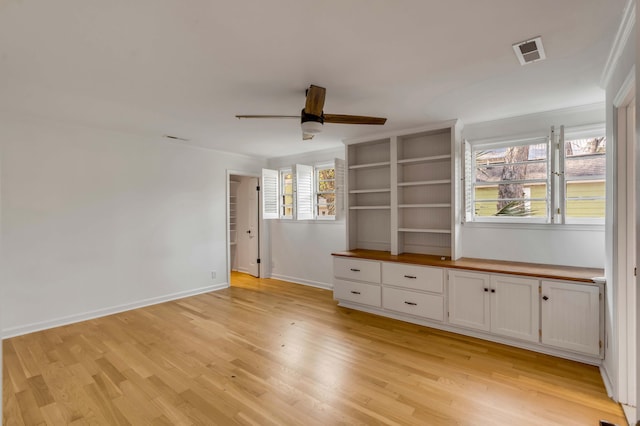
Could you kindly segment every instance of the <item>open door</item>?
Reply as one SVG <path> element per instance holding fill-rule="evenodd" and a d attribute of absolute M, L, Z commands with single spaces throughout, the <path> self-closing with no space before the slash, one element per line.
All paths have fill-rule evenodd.
<path fill-rule="evenodd" d="M 260 214 L 259 177 L 237 174 L 229 174 L 229 195 L 228 206 L 229 228 L 229 243 L 228 247 L 229 259 L 229 281 L 231 277 L 230 272 L 234 271 L 249 274 L 255 277 L 260 277 L 260 228 L 259 224 Z"/>
<path fill-rule="evenodd" d="M 251 178 L 248 186 L 247 187 L 247 203 L 248 210 L 247 219 L 245 225 L 245 231 L 248 240 L 247 247 L 249 258 L 249 262 L 248 273 L 255 277 L 260 277 L 260 263 L 259 240 L 259 189 L 260 187 L 258 178 Z"/>

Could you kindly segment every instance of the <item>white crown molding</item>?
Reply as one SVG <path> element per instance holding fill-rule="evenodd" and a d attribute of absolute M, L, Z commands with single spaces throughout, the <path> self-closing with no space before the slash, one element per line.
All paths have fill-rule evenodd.
<path fill-rule="evenodd" d="M 611 79 L 617 63 L 628 41 L 635 24 L 636 18 L 636 0 L 628 0 L 624 10 L 622 19 L 604 68 L 600 84 L 602 88 L 606 89 Z"/>

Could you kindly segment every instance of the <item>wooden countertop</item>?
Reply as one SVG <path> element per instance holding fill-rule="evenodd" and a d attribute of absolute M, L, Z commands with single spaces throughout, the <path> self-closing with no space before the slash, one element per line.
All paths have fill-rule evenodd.
<path fill-rule="evenodd" d="M 510 274 L 550 279 L 554 279 L 590 283 L 594 283 L 593 277 L 604 277 L 604 269 L 574 267 L 531 263 L 469 258 L 461 258 L 454 261 L 448 257 L 443 259 L 439 256 L 415 254 L 408 254 L 392 255 L 388 252 L 371 250 L 357 249 L 349 251 L 332 253 L 333 256 L 412 264 L 478 271 L 482 272 Z"/>

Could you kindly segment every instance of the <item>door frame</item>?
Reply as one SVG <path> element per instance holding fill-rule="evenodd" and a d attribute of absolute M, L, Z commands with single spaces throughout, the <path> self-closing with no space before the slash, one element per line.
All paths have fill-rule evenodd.
<path fill-rule="evenodd" d="M 231 175 L 237 176 L 255 178 L 261 183 L 261 174 L 249 171 L 243 171 L 239 170 L 227 169 L 226 172 L 226 228 L 226 245 L 227 283 L 231 286 L 231 245 L 229 225 L 230 217 L 230 209 Z M 261 207 L 262 203 L 262 191 L 258 191 L 258 253 L 261 260 L 258 270 L 260 278 L 264 277 L 266 272 L 264 260 L 267 246 L 265 243 L 265 230 Z"/>
<path fill-rule="evenodd" d="M 638 311 L 635 301 L 629 297 L 633 286 L 637 291 L 637 278 L 633 273 L 633 269 L 638 263 L 639 252 L 637 238 L 638 227 L 636 218 L 640 212 L 637 179 L 635 193 L 631 193 L 632 189 L 629 174 L 631 168 L 635 169 L 636 177 L 640 176 L 638 170 L 638 161 L 634 161 L 640 153 L 633 141 L 637 143 L 635 129 L 631 129 L 628 117 L 628 109 L 636 98 L 635 70 L 631 70 L 613 101 L 614 113 L 615 157 L 614 161 L 616 193 L 615 207 L 614 211 L 617 226 L 614 226 L 614 283 L 606 283 L 615 287 L 611 293 L 615 299 L 613 305 L 615 312 L 614 336 L 608 336 L 614 343 L 614 353 L 617 363 L 614 394 L 613 398 L 624 405 L 634 405 L 636 401 L 630 401 L 632 388 L 637 389 L 638 362 L 630 354 L 633 341 L 631 334 L 632 318 Z M 637 234 L 629 235 L 629 227 L 635 224 Z M 630 378 L 632 362 L 637 374 Z M 636 338 L 635 347 L 639 344 Z"/>

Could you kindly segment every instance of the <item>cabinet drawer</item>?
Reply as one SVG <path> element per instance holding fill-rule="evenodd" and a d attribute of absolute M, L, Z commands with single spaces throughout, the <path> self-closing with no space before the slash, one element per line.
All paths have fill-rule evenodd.
<path fill-rule="evenodd" d="M 443 269 L 439 268 L 410 265 L 401 263 L 382 263 L 382 279 L 383 283 L 395 286 L 432 292 L 439 293 L 443 293 L 444 274 Z"/>
<path fill-rule="evenodd" d="M 338 299 L 377 307 L 381 307 L 381 287 L 378 285 L 346 281 L 338 279 L 334 279 L 334 299 Z"/>
<path fill-rule="evenodd" d="M 441 321 L 444 319 L 444 297 L 405 290 L 390 288 L 383 288 L 383 308 L 426 318 Z"/>
<path fill-rule="evenodd" d="M 375 283 L 380 283 L 380 262 L 334 257 L 334 276 L 337 278 Z"/>

